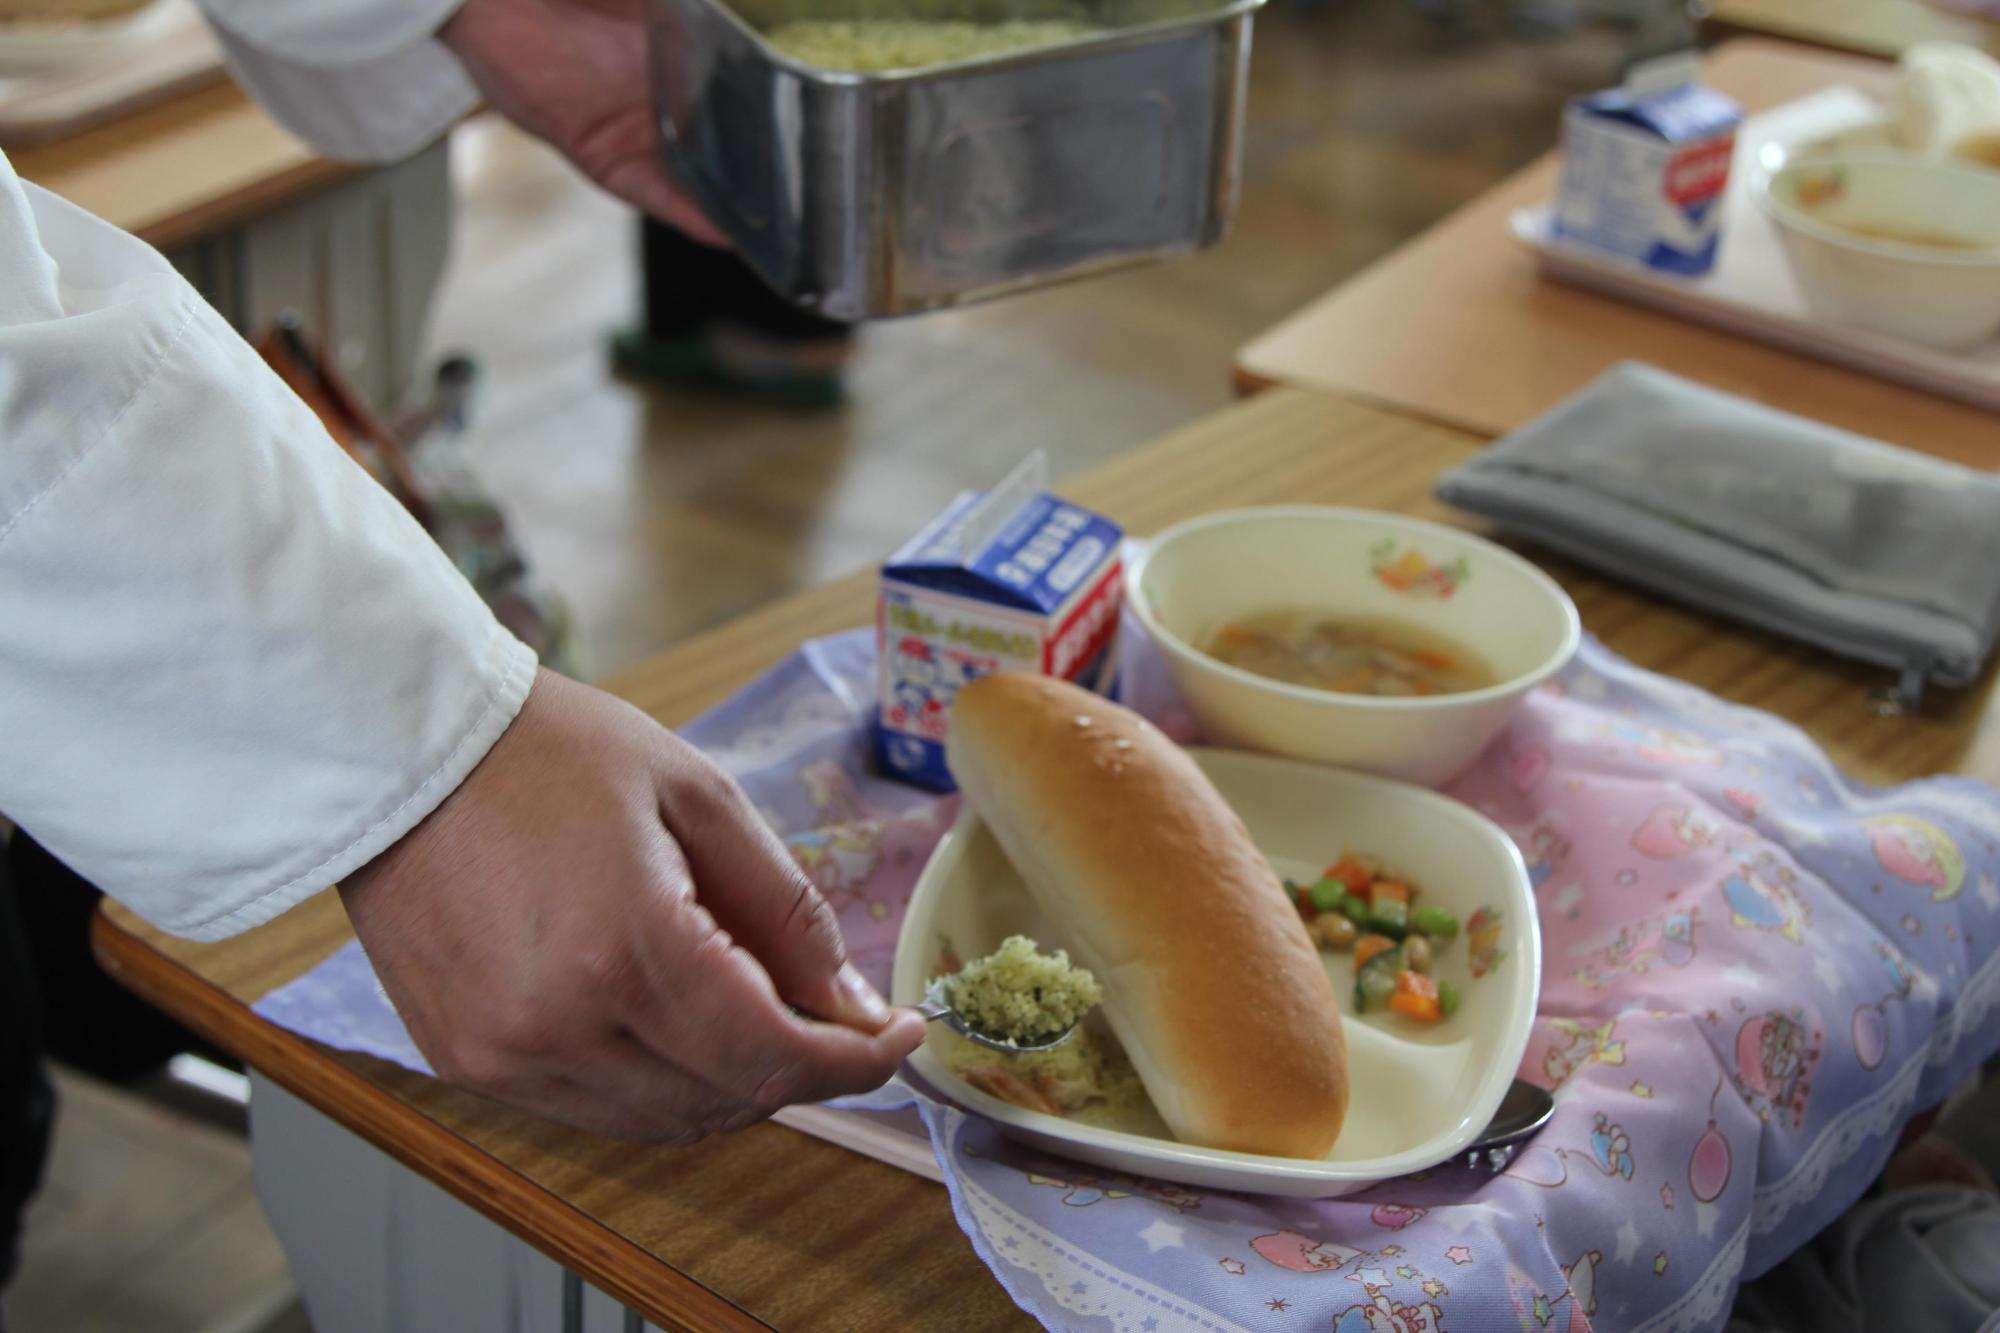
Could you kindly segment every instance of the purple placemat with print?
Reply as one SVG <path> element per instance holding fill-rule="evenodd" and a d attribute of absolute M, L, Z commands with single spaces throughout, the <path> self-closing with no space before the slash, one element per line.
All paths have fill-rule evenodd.
<path fill-rule="evenodd" d="M 1504 735 L 1449 791 L 1497 820 L 1521 844 L 1535 879 L 1546 952 L 1540 1016 L 1521 1074 L 1556 1090 L 1557 1117 L 1500 1175 L 1442 1167 L 1338 1201 L 1285 1201 L 1212 1193 L 1110 1175 L 1012 1145 L 984 1122 L 898 1084 L 842 1107 L 921 1110 L 965 1234 L 1018 1303 L 1051 1328 L 1129 1331 L 1328 1328 L 1344 1333 L 1478 1333 L 1485 1330 L 1717 1329 L 1740 1279 L 1766 1270 L 1839 1214 L 1880 1170 L 1908 1117 L 1942 1098 L 1999 1047 L 2000 793 L 1971 779 L 1937 778 L 1879 792 L 1847 781 L 1795 727 L 1628 665 L 1590 641 L 1575 662 L 1523 708 Z M 859 632 L 813 643 L 684 732 L 743 783 L 837 909 L 858 963 L 885 989 L 903 905 L 956 803 L 871 777 L 865 765 L 873 635 Z M 260 1014 L 315 1039 L 423 1068 L 357 945 L 259 1003 Z M 1194 734 L 1154 654 L 1128 622 L 1128 700 L 1181 739 Z"/>

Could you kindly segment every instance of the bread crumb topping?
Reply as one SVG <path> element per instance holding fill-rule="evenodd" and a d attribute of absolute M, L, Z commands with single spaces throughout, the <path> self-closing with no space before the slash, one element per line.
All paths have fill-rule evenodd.
<path fill-rule="evenodd" d="M 1063 949 L 1043 955 L 1027 937 L 1009 936 L 996 952 L 968 963 L 946 983 L 945 999 L 969 1027 L 992 1039 L 1016 1045 L 1032 1045 L 1066 1031 L 1102 1001 L 1101 987 L 1090 971 L 1072 965 Z"/>

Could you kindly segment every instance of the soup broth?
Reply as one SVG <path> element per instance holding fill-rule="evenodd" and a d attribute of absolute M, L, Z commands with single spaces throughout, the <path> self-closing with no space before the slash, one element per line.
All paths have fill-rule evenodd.
<path fill-rule="evenodd" d="M 1994 247 L 1984 243 L 1965 239 L 1940 232 L 1926 231 L 1913 228 L 1849 222 L 1842 221 L 1833 224 L 1845 231 L 1865 238 L 1921 248 L 1964 251 L 1977 251 Z"/>
<path fill-rule="evenodd" d="M 1389 697 L 1417 697 L 1479 690 L 1498 683 L 1499 677 L 1478 653 L 1449 636 L 1388 617 L 1331 615 L 1323 612 L 1280 610 L 1245 616 L 1221 625 L 1201 647 L 1226 664 L 1283 682 L 1332 692 Z"/>

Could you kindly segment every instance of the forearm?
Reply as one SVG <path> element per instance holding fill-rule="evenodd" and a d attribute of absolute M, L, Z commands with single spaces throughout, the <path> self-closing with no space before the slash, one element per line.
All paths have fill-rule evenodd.
<path fill-rule="evenodd" d="M 434 36 L 464 0 L 197 0 L 224 47 L 234 75 L 278 121 L 323 153 L 347 160 L 381 162 L 407 157 L 437 137 L 476 103 L 477 94 L 458 63 Z"/>
<path fill-rule="evenodd" d="M 328 437 L 317 420 L 169 267 L 138 242 L 17 181 L 0 158 L 0 808 L 75 869 L 164 928 L 205 939 L 262 922 L 374 857 L 446 797 L 506 728 L 533 680 L 533 655 L 503 630 L 432 542 Z"/>

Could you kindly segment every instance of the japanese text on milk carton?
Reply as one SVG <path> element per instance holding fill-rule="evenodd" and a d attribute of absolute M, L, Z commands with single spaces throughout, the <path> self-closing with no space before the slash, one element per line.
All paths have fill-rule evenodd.
<path fill-rule="evenodd" d="M 1573 100 L 1565 110 L 1561 156 L 1561 185 L 1555 213 L 1555 231 L 1564 240 L 1670 273 L 1698 276 L 1713 266 L 1740 111 L 1736 102 L 1695 82 L 1698 65 L 1677 56 L 1635 67 L 1624 86 Z"/>
<path fill-rule="evenodd" d="M 883 569 L 877 614 L 879 695 L 876 734 L 879 761 L 887 774 L 942 791 L 953 787 L 943 756 L 951 704 L 959 687 L 996 672 L 1040 672 L 1110 695 L 1116 685 L 1116 646 L 1122 595 L 1121 530 L 1108 520 L 1046 492 L 1044 462 L 1037 454 L 990 493 L 965 493 L 913 538 Z"/>

